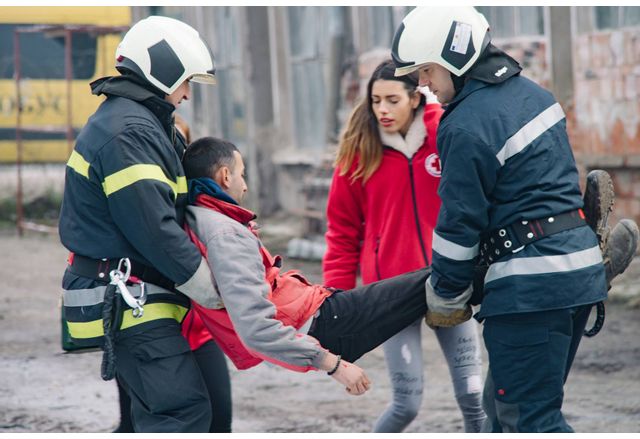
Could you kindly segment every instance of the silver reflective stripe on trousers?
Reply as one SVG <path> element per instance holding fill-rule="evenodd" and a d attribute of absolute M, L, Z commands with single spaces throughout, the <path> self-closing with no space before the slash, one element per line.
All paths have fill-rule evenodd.
<path fill-rule="evenodd" d="M 588 249 L 563 255 L 515 258 L 505 262 L 498 262 L 491 264 L 485 277 L 485 284 L 508 276 L 542 274 L 576 271 L 602 262 L 602 254 L 598 245 Z"/>
<path fill-rule="evenodd" d="M 565 115 L 559 103 L 555 103 L 526 124 L 521 129 L 508 139 L 496 156 L 501 165 L 505 164 L 506 160 L 517 154 L 530 144 L 546 131 L 565 117 Z"/>
<path fill-rule="evenodd" d="M 466 247 L 447 240 L 439 236 L 434 230 L 432 245 L 432 250 L 445 257 L 453 260 L 460 261 L 470 260 L 477 256 L 479 251 L 479 243 L 471 247 Z"/>
<path fill-rule="evenodd" d="M 104 299 L 104 294 L 107 287 L 105 285 L 91 289 L 63 290 L 63 305 L 69 307 L 93 306 L 102 303 Z M 152 284 L 145 284 L 145 291 L 147 295 L 160 294 L 176 294 L 173 292 Z M 135 297 L 139 297 L 141 293 L 141 289 L 139 284 L 135 284 L 127 287 L 131 294 Z"/>

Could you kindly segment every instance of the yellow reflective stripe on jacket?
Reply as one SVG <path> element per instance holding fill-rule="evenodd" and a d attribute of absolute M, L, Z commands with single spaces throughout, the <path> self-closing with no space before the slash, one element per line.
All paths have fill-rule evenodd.
<path fill-rule="evenodd" d="M 188 187 L 187 180 L 186 176 L 179 176 L 178 175 L 176 185 L 177 183 L 177 194 L 184 194 L 188 193 Z"/>
<path fill-rule="evenodd" d="M 117 191 L 135 183 L 141 180 L 150 179 L 159 181 L 168 184 L 174 193 L 174 197 L 177 198 L 178 194 L 187 193 L 187 182 L 186 177 L 182 176 L 177 177 L 177 181 L 173 181 L 166 177 L 160 166 L 152 164 L 136 164 L 128 167 L 106 177 L 103 183 L 103 187 L 104 191 L 107 196 Z"/>
<path fill-rule="evenodd" d="M 143 318 L 134 318 L 131 310 L 127 310 L 124 312 L 123 319 L 120 329 L 123 330 L 140 324 L 141 322 L 150 321 L 166 318 L 174 319 L 180 323 L 188 311 L 188 308 L 173 304 L 161 303 L 156 303 L 152 304 L 147 304 L 143 306 L 144 310 Z"/>
<path fill-rule="evenodd" d="M 88 178 L 89 169 L 90 165 L 77 151 L 73 150 L 69 159 L 66 166 L 68 166 L 81 175 Z"/>
<path fill-rule="evenodd" d="M 103 323 L 102 319 L 88 322 L 75 322 L 67 321 L 67 325 L 69 334 L 72 338 L 81 339 L 100 337 L 104 335 Z"/>
<path fill-rule="evenodd" d="M 173 319 L 181 323 L 189 309 L 175 304 L 161 303 L 152 303 L 143 306 L 144 310 L 143 318 L 134 318 L 130 309 L 125 310 L 120 328 L 122 330 L 144 323 L 156 320 L 168 318 Z M 99 319 L 94 321 L 84 322 L 77 322 L 67 321 L 68 330 L 71 337 L 77 339 L 86 339 L 104 336 L 103 320 Z"/>

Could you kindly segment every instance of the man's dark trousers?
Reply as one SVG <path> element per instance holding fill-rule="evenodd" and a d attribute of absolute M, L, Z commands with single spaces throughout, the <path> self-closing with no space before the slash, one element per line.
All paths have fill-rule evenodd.
<path fill-rule="evenodd" d="M 320 315 L 314 319 L 308 333 L 318 340 L 322 346 L 335 354 L 339 354 L 348 361 L 353 362 L 426 314 L 427 313 L 425 283 L 430 274 L 430 268 L 425 268 L 349 290 L 339 290 L 325 300 L 320 309 Z"/>

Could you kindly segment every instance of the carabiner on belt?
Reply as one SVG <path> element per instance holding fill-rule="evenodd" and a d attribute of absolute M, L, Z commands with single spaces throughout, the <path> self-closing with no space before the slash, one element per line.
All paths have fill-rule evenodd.
<path fill-rule="evenodd" d="M 131 264 L 129 258 L 123 258 L 119 260 L 118 268 L 110 272 L 110 284 L 115 285 L 128 306 L 132 308 L 132 314 L 134 318 L 140 318 L 143 316 L 144 312 L 143 306 L 146 301 L 145 287 L 144 282 L 140 282 L 141 293 L 138 298 L 134 297 L 127 288 L 126 283 L 130 276 L 131 270 Z M 126 266 L 126 271 L 122 272 L 123 266 Z"/>

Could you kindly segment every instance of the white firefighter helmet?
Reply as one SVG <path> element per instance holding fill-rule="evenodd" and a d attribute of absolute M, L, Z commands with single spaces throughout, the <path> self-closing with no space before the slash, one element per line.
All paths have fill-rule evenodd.
<path fill-rule="evenodd" d="M 471 6 L 460 7 L 418 7 L 411 11 L 403 20 L 395 34 L 392 46 L 392 57 L 396 65 L 395 76 L 402 76 L 417 70 L 426 63 L 435 63 L 440 65 L 457 76 L 462 76 L 473 65 L 490 41 L 489 25 L 484 16 Z"/>
<path fill-rule="evenodd" d="M 136 23 L 126 34 L 120 43 L 116 51 L 116 66 L 117 70 L 127 69 L 141 77 L 166 94 L 170 94 L 174 91 L 187 79 L 197 82 L 215 84 L 215 71 L 214 58 L 209 47 L 196 30 L 187 24 L 175 19 L 159 16 L 151 16 Z"/>

